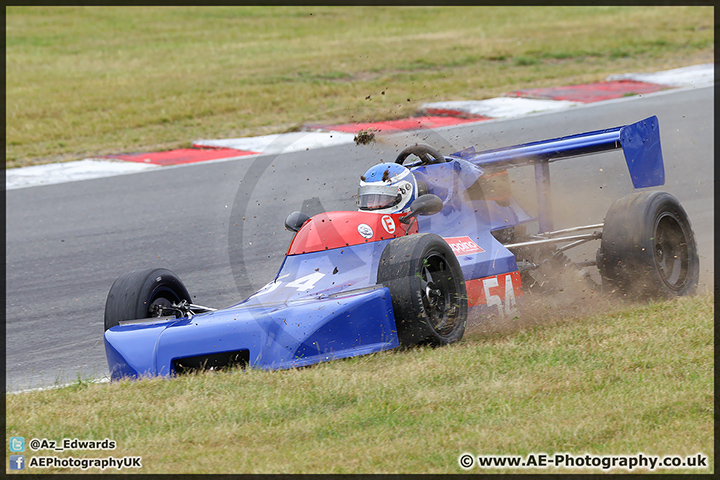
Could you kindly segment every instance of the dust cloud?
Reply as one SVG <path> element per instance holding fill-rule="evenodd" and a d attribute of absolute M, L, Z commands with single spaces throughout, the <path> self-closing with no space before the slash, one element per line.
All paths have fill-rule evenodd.
<path fill-rule="evenodd" d="M 571 321 L 602 313 L 613 313 L 621 310 L 629 304 L 612 293 L 590 285 L 577 270 L 567 268 L 563 269 L 557 268 L 553 278 L 553 285 L 537 291 L 524 291 L 522 296 L 518 297 L 517 311 L 512 315 L 507 316 L 493 315 L 482 317 L 469 315 L 466 334 L 490 335 L 501 333 L 509 333 L 541 325 L 549 325 Z"/>

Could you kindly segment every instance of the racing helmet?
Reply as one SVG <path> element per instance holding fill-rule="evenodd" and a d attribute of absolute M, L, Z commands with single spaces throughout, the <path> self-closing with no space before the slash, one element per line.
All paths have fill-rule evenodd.
<path fill-rule="evenodd" d="M 361 177 L 358 192 L 357 204 L 360 211 L 369 211 L 379 213 L 398 213 L 406 211 L 417 196 L 417 183 L 415 177 L 408 168 L 398 164 L 379 164 L 372 167 Z"/>

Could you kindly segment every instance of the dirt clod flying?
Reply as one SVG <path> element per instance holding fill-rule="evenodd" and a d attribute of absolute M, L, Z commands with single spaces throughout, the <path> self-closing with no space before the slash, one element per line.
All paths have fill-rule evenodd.
<path fill-rule="evenodd" d="M 375 132 L 371 128 L 366 130 L 360 130 L 357 134 L 353 139 L 356 145 L 366 145 L 374 141 L 375 141 Z"/>

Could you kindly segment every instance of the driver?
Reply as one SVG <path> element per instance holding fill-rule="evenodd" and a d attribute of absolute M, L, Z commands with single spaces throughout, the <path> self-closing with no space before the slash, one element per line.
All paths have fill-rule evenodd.
<path fill-rule="evenodd" d="M 394 163 L 392 164 L 379 164 L 372 167 L 362 176 L 359 186 L 357 203 L 359 211 L 367 211 L 386 214 L 399 213 L 409 211 L 410 205 L 417 196 L 418 186 L 415 178 L 409 169 L 401 165 Z"/>

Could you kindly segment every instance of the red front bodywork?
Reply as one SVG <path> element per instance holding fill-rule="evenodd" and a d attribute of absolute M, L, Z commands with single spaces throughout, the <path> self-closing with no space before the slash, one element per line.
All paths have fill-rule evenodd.
<path fill-rule="evenodd" d="M 289 247 L 287 255 L 294 255 L 338 248 L 365 243 L 400 237 L 418 232 L 417 222 L 412 221 L 411 226 L 399 222 L 399 218 L 407 215 L 406 213 L 386 214 L 354 211 L 336 211 L 318 214 L 309 219 L 296 234 Z"/>
<path fill-rule="evenodd" d="M 371 242 L 401 237 L 406 235 L 418 233 L 417 222 L 412 222 L 411 226 L 401 223 L 399 219 L 404 213 L 392 214 L 352 211 L 336 211 L 318 214 L 309 219 L 296 234 L 289 247 L 287 255 L 296 255 L 339 248 Z M 481 305 L 496 306 L 500 315 L 507 315 L 515 310 L 516 298 L 522 295 L 520 274 L 516 271 L 477 279 L 466 279 L 468 306 L 472 307 Z M 460 255 L 464 258 L 471 254 L 476 255 L 486 252 L 469 238 L 465 237 L 449 237 L 445 239 L 456 255 Z"/>

